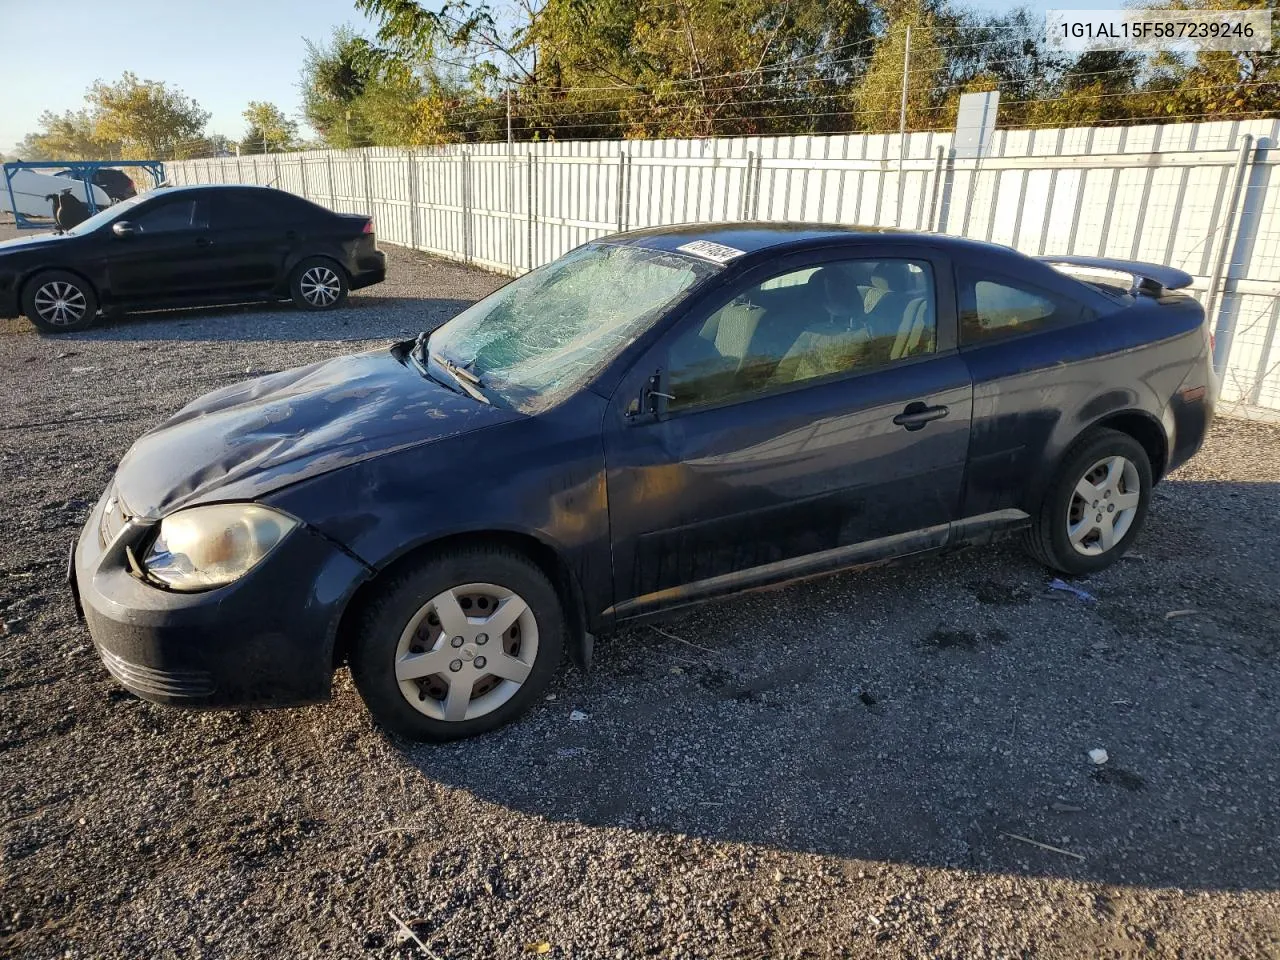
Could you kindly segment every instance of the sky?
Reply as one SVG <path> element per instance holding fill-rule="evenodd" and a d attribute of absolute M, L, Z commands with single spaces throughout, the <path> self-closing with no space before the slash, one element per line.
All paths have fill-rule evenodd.
<path fill-rule="evenodd" d="M 336 27 L 347 23 L 364 32 L 373 30 L 350 0 L 171 0 L 165 3 L 112 2 L 101 0 L 60 0 L 55 5 L 34 0 L 0 0 L 0 152 L 8 152 L 26 133 L 38 130 L 38 116 L 47 109 L 57 112 L 84 107 L 85 90 L 97 79 L 116 81 L 125 70 L 179 88 L 212 114 L 207 130 L 237 140 L 246 126 L 241 115 L 250 100 L 270 100 L 303 125 L 297 81 L 306 52 L 304 40 L 325 41 Z"/>
<path fill-rule="evenodd" d="M 58 113 L 83 107 L 85 90 L 97 79 L 115 81 L 126 70 L 180 89 L 212 114 L 207 131 L 238 140 L 245 128 L 241 113 L 252 99 L 275 103 L 305 131 L 297 82 L 306 51 L 304 40 L 325 41 L 337 26 L 348 24 L 363 32 L 372 32 L 371 23 L 355 10 L 352 0 L 171 0 L 164 4 L 114 3 L 109 0 L 61 0 L 53 5 L 34 0 L 0 0 L 0 31 L 5 41 L 0 51 L 0 152 L 9 152 L 26 133 L 38 130 L 38 116 L 47 109 Z M 1111 8 L 1123 5 L 1119 0 L 1040 0 L 1024 4 L 1033 10 Z M 1011 5 L 997 0 L 961 0 L 962 5 L 995 12 Z"/>

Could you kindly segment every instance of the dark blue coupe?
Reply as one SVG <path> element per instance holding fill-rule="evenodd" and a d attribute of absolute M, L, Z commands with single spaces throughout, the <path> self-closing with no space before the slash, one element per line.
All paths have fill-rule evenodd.
<path fill-rule="evenodd" d="M 752 223 L 658 228 L 594 241 L 515 281 L 418 340 L 252 380 L 202 397 L 133 444 L 75 546 L 70 578 L 105 665 L 132 692 L 163 703 L 231 707 L 306 703 L 327 698 L 335 668 L 346 663 L 375 718 L 407 737 L 440 740 L 484 732 L 514 718 L 539 698 L 566 652 L 586 662 L 595 637 L 634 621 L 742 590 L 1020 532 L 1034 557 L 1063 574 L 1089 574 L 1115 561 L 1140 533 L 1154 484 L 1198 450 L 1214 410 L 1210 334 L 1183 272 L 1150 264 L 1068 257 L 1042 262 L 1001 247 L 935 235 L 817 225 Z"/>

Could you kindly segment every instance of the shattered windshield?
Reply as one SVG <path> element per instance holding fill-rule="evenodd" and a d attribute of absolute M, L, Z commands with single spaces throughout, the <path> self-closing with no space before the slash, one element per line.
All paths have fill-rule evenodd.
<path fill-rule="evenodd" d="M 428 341 L 428 351 L 477 379 L 485 391 L 497 394 L 518 407 L 533 403 L 540 406 L 581 385 L 645 329 L 656 315 L 678 301 L 702 280 L 718 271 L 715 265 L 664 252 L 624 246 L 594 244 L 583 247 L 508 284 L 437 330 Z"/>

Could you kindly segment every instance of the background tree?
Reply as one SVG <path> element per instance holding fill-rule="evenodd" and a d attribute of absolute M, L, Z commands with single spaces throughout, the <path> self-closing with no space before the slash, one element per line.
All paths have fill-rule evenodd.
<path fill-rule="evenodd" d="M 899 130 L 902 94 L 903 65 L 907 50 L 907 26 L 911 28 L 910 60 L 907 87 L 907 126 L 909 130 L 926 130 L 944 126 L 943 105 L 947 90 L 943 84 L 948 70 L 942 42 L 946 34 L 944 24 L 930 5 L 919 0 L 907 0 L 894 10 L 872 55 L 865 75 L 853 90 L 854 120 L 857 129 L 874 133 Z"/>
<path fill-rule="evenodd" d="M 251 101 L 242 115 L 246 124 L 246 130 L 240 141 L 241 154 L 252 154 L 295 149 L 298 145 L 298 127 L 296 122 L 289 118 L 275 105 L 269 102 Z"/>
<path fill-rule="evenodd" d="M 42 130 L 27 135 L 16 149 L 23 160 L 100 160 L 121 158 L 121 143 L 101 137 L 95 118 L 87 109 L 77 111 L 65 111 L 62 115 L 47 110 L 38 118 Z"/>
<path fill-rule="evenodd" d="M 174 156 L 177 145 L 201 137 L 210 115 L 201 109 L 196 101 L 160 82 L 141 80 L 133 73 L 127 72 L 112 85 L 99 80 L 89 90 L 86 98 L 94 119 L 93 131 L 98 139 L 120 143 L 123 158 L 136 159 L 165 158 Z"/>
<path fill-rule="evenodd" d="M 231 156 L 235 154 L 235 144 L 222 134 L 210 134 L 176 144 L 174 150 L 176 159 L 194 159 Z"/>
<path fill-rule="evenodd" d="M 384 63 L 377 50 L 364 38 L 357 35 L 348 27 L 338 27 L 327 42 L 317 43 L 306 40 L 307 52 L 299 85 L 302 96 L 304 116 L 326 143 L 339 148 L 367 146 L 374 142 L 363 114 L 361 99 L 370 83 Z"/>

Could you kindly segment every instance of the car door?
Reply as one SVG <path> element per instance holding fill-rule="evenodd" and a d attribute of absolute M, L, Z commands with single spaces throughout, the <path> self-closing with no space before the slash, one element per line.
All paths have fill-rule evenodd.
<path fill-rule="evenodd" d="M 105 270 L 113 300 L 140 302 L 191 298 L 209 284 L 211 267 L 208 204 L 203 196 L 188 193 L 162 197 L 142 205 L 124 221 L 132 228 L 128 235 L 120 236 L 113 231 L 115 224 L 103 228 L 108 238 L 108 251 L 105 257 Z"/>
<path fill-rule="evenodd" d="M 956 351 L 954 298 L 949 263 L 924 248 L 895 248 L 888 258 L 811 255 L 756 270 L 673 330 L 624 378 L 606 419 L 605 442 L 617 616 L 625 618 L 689 599 L 945 542 L 949 523 L 957 516 L 969 436 L 972 383 Z"/>
<path fill-rule="evenodd" d="M 967 517 L 1013 508 L 1032 511 L 1036 498 L 1029 483 L 1059 451 L 1049 449 L 1072 397 L 1092 394 L 1105 386 L 1090 382 L 1097 377 L 1098 366 L 1078 363 L 1096 355 L 1096 339 L 1081 335 L 1079 327 L 1099 315 L 1093 306 L 1062 291 L 1066 279 L 1054 277 L 1049 268 L 1034 264 L 1032 276 L 1007 263 L 988 263 L 964 257 L 955 262 L 960 313 L 959 346 L 975 384 L 973 427 L 969 469 L 962 509 Z"/>
<path fill-rule="evenodd" d="M 286 257 L 306 226 L 291 199 L 272 190 L 220 190 L 212 199 L 212 230 L 222 287 L 228 295 L 250 295 L 259 294 L 280 287 Z"/>

